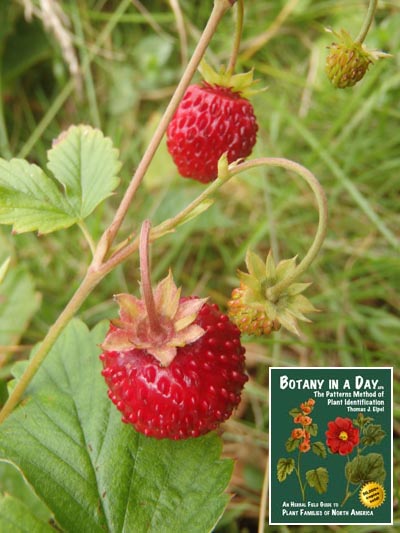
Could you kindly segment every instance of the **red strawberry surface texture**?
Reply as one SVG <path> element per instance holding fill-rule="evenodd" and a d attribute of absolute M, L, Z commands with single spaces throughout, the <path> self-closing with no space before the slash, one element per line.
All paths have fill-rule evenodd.
<path fill-rule="evenodd" d="M 122 421 L 134 425 L 136 430 L 146 435 L 160 439 L 167 438 L 176 440 L 199 436 L 214 429 L 231 415 L 233 410 L 240 402 L 242 389 L 247 379 L 244 369 L 244 349 L 241 344 L 239 330 L 215 305 L 204 303 L 192 324 L 205 332 L 194 341 L 176 348 L 176 354 L 171 363 L 164 365 L 147 349 L 131 347 L 120 351 L 105 349 L 100 357 L 103 364 L 103 375 L 109 388 L 109 397 L 123 415 Z M 103 346 L 107 346 L 107 337 L 119 336 L 118 326 L 112 324 Z M 180 298 L 180 305 L 186 305 L 189 298 Z"/>
<path fill-rule="evenodd" d="M 238 92 L 228 87 L 213 85 L 204 82 L 200 85 L 196 84 L 189 86 L 167 130 L 167 146 L 180 174 L 184 177 L 190 178 L 206 183 L 216 179 L 218 171 L 218 160 L 226 152 L 229 163 L 250 155 L 255 144 L 258 127 L 252 104 Z"/>

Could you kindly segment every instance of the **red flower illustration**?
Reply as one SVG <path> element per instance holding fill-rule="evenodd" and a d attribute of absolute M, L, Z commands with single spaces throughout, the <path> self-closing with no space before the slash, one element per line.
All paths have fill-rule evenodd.
<path fill-rule="evenodd" d="M 338 453 L 341 455 L 347 455 L 351 453 L 353 449 L 359 442 L 359 430 L 355 428 L 351 420 L 348 418 L 337 417 L 335 421 L 328 422 L 328 431 L 326 431 L 326 443 L 332 453 Z"/>

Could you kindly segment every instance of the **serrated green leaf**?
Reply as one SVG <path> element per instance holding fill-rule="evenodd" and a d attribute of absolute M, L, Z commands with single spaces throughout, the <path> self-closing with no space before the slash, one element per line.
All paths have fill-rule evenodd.
<path fill-rule="evenodd" d="M 0 284 L 0 345 L 4 346 L 17 344 L 21 335 L 25 330 L 30 320 L 40 305 L 40 295 L 36 293 L 33 281 L 30 275 L 24 266 L 17 266 L 10 269 L 2 284 Z M 0 361 L 3 354 L 0 349 Z"/>
<path fill-rule="evenodd" d="M 301 441 L 300 439 L 294 439 L 291 437 L 289 437 L 285 444 L 286 451 L 290 453 L 297 449 L 298 449 L 299 445 Z"/>
<path fill-rule="evenodd" d="M 43 234 L 70 226 L 76 222 L 76 217 L 53 181 L 37 166 L 20 159 L 13 159 L 9 161 L 0 158 L 0 224 L 13 224 L 13 230 L 18 233 L 36 230 Z"/>
<path fill-rule="evenodd" d="M 277 467 L 277 473 L 278 481 L 283 482 L 286 478 L 286 477 L 292 473 L 294 469 L 295 465 L 295 463 L 294 459 L 290 458 L 281 458 L 278 460 Z"/>
<path fill-rule="evenodd" d="M 325 444 L 320 441 L 316 441 L 318 442 L 313 442 L 311 448 L 313 453 L 320 457 L 325 458 L 327 455 L 327 451 L 325 445 Z"/>
<path fill-rule="evenodd" d="M 361 438 L 361 443 L 365 446 L 371 446 L 378 443 L 386 436 L 386 432 L 382 428 L 380 424 L 370 424 L 365 426 L 363 431 L 363 435 Z"/>
<path fill-rule="evenodd" d="M 308 426 L 307 425 L 307 429 L 310 434 L 310 435 L 315 437 L 318 433 L 318 425 L 315 423 L 313 423 Z"/>
<path fill-rule="evenodd" d="M 364 456 L 357 456 L 350 462 L 346 463 L 345 472 L 346 477 L 351 483 L 356 484 L 371 481 L 377 482 L 382 484 L 384 481 L 386 476 L 386 472 L 382 455 L 377 453 L 371 453 Z"/>
<path fill-rule="evenodd" d="M 58 340 L 28 389 L 28 401 L 13 412 L 0 428 L 0 458 L 15 463 L 43 501 L 47 504 L 63 530 L 84 533 L 133 531 L 137 533 L 202 532 L 212 530 L 230 498 L 224 494 L 232 471 L 232 461 L 220 459 L 221 440 L 214 432 L 200 438 L 181 441 L 158 440 L 145 437 L 120 421 L 120 415 L 108 398 L 104 381 L 100 374 L 101 368 L 98 345 L 104 338 L 107 325 L 90 332 L 82 322 L 73 320 Z"/>
<path fill-rule="evenodd" d="M 119 152 L 113 146 L 111 140 L 103 135 L 101 131 L 86 125 L 71 126 L 71 127 L 60 135 L 54 146 L 48 153 L 48 167 L 53 173 L 55 177 L 65 188 L 66 196 L 74 214 L 80 219 L 84 219 L 94 210 L 96 206 L 109 196 L 119 183 L 117 176 L 122 164 L 118 160 Z"/>
<path fill-rule="evenodd" d="M 55 530 L 47 523 L 39 519 L 23 502 L 16 498 L 7 494 L 4 496 L 0 495 L 0 531 L 3 533 L 54 533 Z"/>
<path fill-rule="evenodd" d="M 293 417 L 293 418 L 303 413 L 302 412 L 299 407 L 294 407 L 296 408 L 292 408 L 289 412 L 289 415 Z"/>
<path fill-rule="evenodd" d="M 319 494 L 324 494 L 327 490 L 329 479 L 329 475 L 327 469 L 322 467 L 318 467 L 317 469 L 310 470 L 306 472 L 306 479 L 310 487 L 314 488 Z"/>

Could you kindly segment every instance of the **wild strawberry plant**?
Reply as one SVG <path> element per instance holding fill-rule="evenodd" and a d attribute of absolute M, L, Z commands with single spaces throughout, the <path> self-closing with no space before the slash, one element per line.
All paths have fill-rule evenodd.
<path fill-rule="evenodd" d="M 73 125 L 58 135 L 47 155 L 47 164 L 44 168 L 23 159 L 0 160 L 0 223 L 12 226 L 14 233 L 37 232 L 42 235 L 79 226 L 93 255 L 79 286 L 41 342 L 32 351 L 29 359 L 14 365 L 7 398 L 0 414 L 0 469 L 16 468 L 36 494 L 20 499 L 6 494 L 0 498 L 0 530 L 9 532 L 22 523 L 26 531 L 195 532 L 211 531 L 220 518 L 231 496 L 226 492 L 234 463 L 221 457 L 222 441 L 215 431 L 237 408 L 246 382 L 245 355 L 241 332 L 262 336 L 282 327 L 297 335 L 299 322 L 316 309 L 303 294 L 309 284 L 298 281 L 318 254 L 325 236 L 327 221 L 326 199 L 318 179 L 303 165 L 283 158 L 261 157 L 247 160 L 255 144 L 258 124 L 248 97 L 252 94 L 253 73 L 234 73 L 243 21 L 244 0 L 215 0 L 204 32 L 108 227 L 97 240 L 91 234 L 85 220 L 118 189 L 121 164 L 117 147 L 99 130 L 87 125 Z M 152 289 L 148 246 L 209 209 L 219 188 L 229 186 L 229 180 L 258 167 L 275 167 L 308 184 L 315 197 L 319 218 L 316 234 L 311 246 L 301 261 L 291 258 L 276 263 L 271 254 L 262 258 L 250 249 L 246 257 L 247 273 L 241 272 L 228 306 L 230 311 L 226 315 L 210 299 L 181 292 L 170 273 Z M 120 230 L 151 162 L 167 131 L 169 150 L 181 175 L 207 184 L 202 193 L 176 215 L 152 226 L 147 219 L 128 234 Z M 141 285 L 116 295 L 115 315 L 91 330 L 75 316 L 90 294 L 110 272 L 139 252 Z M 229 64 L 218 73 L 201 63 L 205 80 L 199 85 L 189 85 L 221 20 L 230 9 L 237 9 L 235 39 Z M 23 305 L 7 300 L 7 314 L 22 324 L 39 306 L 32 285 L 5 261 L 0 268 L 3 294 L 25 294 Z M 339 87 L 349 86 L 348 77 L 355 83 L 373 60 L 362 51 L 363 64 L 349 67 L 343 57 L 350 57 L 339 45 L 333 48 L 334 57 L 328 60 L 328 73 Z M 337 69 L 354 68 L 357 72 L 347 76 Z M 360 49 L 365 30 L 357 45 Z"/>

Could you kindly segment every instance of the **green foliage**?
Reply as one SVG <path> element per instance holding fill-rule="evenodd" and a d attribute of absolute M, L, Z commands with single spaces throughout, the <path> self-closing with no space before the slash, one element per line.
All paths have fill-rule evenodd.
<path fill-rule="evenodd" d="M 287 156 L 306 165 L 322 180 L 329 201 L 329 232 L 322 252 L 304 281 L 313 281 L 307 295 L 321 312 L 312 316 L 313 323 L 302 328 L 302 339 L 294 343 L 292 335 L 281 332 L 248 347 L 248 366 L 253 378 L 247 392 L 245 420 L 228 423 L 224 438 L 228 451 L 241 459 L 230 490 L 239 496 L 231 501 L 228 516 L 229 531 L 239 531 L 244 519 L 255 530 L 260 498 L 240 475 L 243 465 L 251 463 L 262 473 L 267 452 L 268 392 L 265 369 L 269 365 L 351 366 L 392 365 L 398 356 L 400 274 L 398 231 L 400 224 L 398 205 L 399 175 L 398 126 L 400 25 L 400 9 L 397 2 L 379 2 L 376 19 L 367 38 L 367 46 L 392 53 L 394 57 L 371 67 L 364 80 L 352 89 L 334 91 L 324 73 L 325 58 L 331 39 L 323 27 L 345 28 L 354 36 L 364 15 L 359 3 L 319 0 L 296 2 L 246 0 L 244 36 L 239 57 L 239 71 L 255 68 L 255 78 L 269 90 L 252 98 L 260 127 L 254 156 Z M 77 3 L 62 1 L 58 3 L 70 23 L 68 29 L 79 66 L 78 80 L 73 76 L 59 40 L 39 17 L 27 21 L 21 3 L 0 0 L 1 101 L 0 106 L 0 156 L 9 161 L 13 157 L 28 157 L 24 172 L 33 170 L 39 190 L 38 206 L 44 204 L 40 184 L 48 185 L 55 203 L 44 202 L 49 216 L 38 221 L 45 228 L 66 227 L 91 205 L 90 194 L 75 195 L 65 214 L 65 190 L 47 174 L 47 151 L 53 140 L 71 124 L 90 124 L 100 128 L 120 151 L 122 191 L 148 143 L 153 123 L 158 121 L 182 72 L 182 55 L 192 51 L 213 3 L 179 0 L 187 32 L 187 47 L 169 3 L 162 0 L 141 1 L 148 13 L 139 11 L 131 0 Z M 242 268 L 247 247 L 265 257 L 270 248 L 276 257 L 304 256 L 316 223 L 310 193 L 281 172 L 252 171 L 224 187 L 207 213 L 161 239 L 153 249 L 154 279 L 160 279 L 172 264 L 175 278 L 189 295 L 195 288 L 201 296 L 210 296 L 224 308 L 233 285 L 236 268 Z M 14 299 L 14 278 L 29 279 L 24 305 L 20 290 L 15 314 L 9 315 L 0 296 L 1 332 L 7 345 L 21 338 L 23 352 L 7 352 L 7 360 L 28 357 L 28 346 L 42 338 L 78 284 L 87 265 L 87 245 L 76 227 L 38 238 L 35 234 L 11 235 L 8 226 L 0 229 L 0 265 L 8 255 L 12 258 L 1 295 Z M 145 216 L 158 222 L 173 215 L 200 192 L 199 185 L 180 180 L 162 144 L 156 160 L 132 206 L 122 233 L 130 235 Z M 115 315 L 111 294 L 137 290 L 137 263 L 135 258 L 108 276 L 85 303 L 80 316 L 90 325 Z M 232 18 L 229 14 L 222 22 L 206 57 L 215 67 L 226 62 L 232 40 Z M 34 230 L 34 211 L 23 214 L 25 192 L 13 189 L 7 173 L 5 195 L 20 203 L 3 216 L 6 224 L 26 224 Z M 115 195 L 99 206 L 86 221 L 93 237 L 100 235 L 113 214 L 120 197 Z M 0 369 L 0 401 L 5 399 L 5 384 L 11 377 L 9 362 Z M 394 379 L 395 425 L 399 419 L 400 380 Z M 394 438 L 394 477 L 399 476 L 400 453 L 396 434 Z M 8 480 L 10 471 L 1 471 L 0 481 Z M 35 207 L 34 197 L 28 198 L 28 206 Z M 277 17 L 287 7 L 287 18 Z M 104 183 L 102 197 L 110 194 Z M 343 526 L 343 531 L 353 531 L 352 526 Z"/>
<path fill-rule="evenodd" d="M 30 533 L 54 533 L 54 529 L 47 523 L 37 518 L 37 517 L 24 503 L 10 495 L 0 496 L 0 528 L 3 533 L 15 533 L 16 531 Z"/>
<path fill-rule="evenodd" d="M 312 452 L 316 454 L 318 456 L 324 458 L 327 456 L 327 452 L 325 444 L 320 441 L 316 441 L 318 442 L 312 442 L 311 447 Z"/>
<path fill-rule="evenodd" d="M 232 471 L 232 461 L 220 459 L 221 442 L 215 434 L 179 442 L 147 438 L 121 423 L 119 413 L 107 397 L 105 384 L 101 376 L 98 345 L 105 333 L 105 323 L 90 333 L 82 322 L 75 320 L 64 331 L 28 389 L 28 401 L 14 412 L 0 427 L 0 458 L 16 465 L 54 515 L 55 519 L 64 531 L 100 532 L 105 530 L 115 532 L 127 529 L 139 532 L 162 530 L 168 523 L 168 531 L 188 531 L 201 532 L 213 528 L 230 498 L 224 493 Z M 22 502 L 14 498 L 6 498 L 2 503 L 1 509 L 5 517 L 13 513 L 25 520 L 27 527 L 35 519 Z"/>
<path fill-rule="evenodd" d="M 295 467 L 295 462 L 293 458 L 281 458 L 278 460 L 277 467 L 277 476 L 279 481 L 281 482 L 285 480 L 287 476 L 291 474 L 293 471 Z"/>
<path fill-rule="evenodd" d="M 117 151 L 112 146 L 110 139 L 106 139 L 101 132 L 87 126 L 74 126 L 62 134 L 48 154 L 48 166 L 57 180 L 64 188 L 65 194 L 61 193 L 52 179 L 45 175 L 42 169 L 21 159 L 14 159 L 10 161 L 0 160 L 0 223 L 13 225 L 14 232 L 23 232 L 37 230 L 42 234 L 68 227 L 87 218 L 99 203 L 109 196 L 118 183 L 116 175 L 120 168 Z"/>
<path fill-rule="evenodd" d="M 20 265 L 10 269 L 6 274 L 0 286 L 0 345 L 4 346 L 18 344 L 21 335 L 25 332 L 26 328 L 34 313 L 38 310 L 40 303 L 40 296 L 35 290 L 34 281 L 25 266 Z M 0 357 L 2 350 L 0 347 Z"/>
<path fill-rule="evenodd" d="M 329 475 L 327 469 L 323 467 L 319 467 L 313 470 L 308 470 L 305 475 L 306 475 L 306 479 L 310 487 L 314 488 L 319 494 L 323 494 L 327 491 L 329 479 Z"/>
<path fill-rule="evenodd" d="M 378 443 L 386 436 L 386 432 L 382 428 L 380 424 L 370 424 L 365 427 L 361 439 L 361 443 L 366 446 L 371 446 Z"/>
<path fill-rule="evenodd" d="M 369 481 L 377 482 L 381 484 L 384 482 L 386 475 L 386 471 L 384 467 L 384 461 L 382 455 L 377 453 L 370 453 L 364 456 L 357 456 L 351 461 L 346 464 L 345 471 L 346 477 L 352 484 L 357 484 Z"/>

